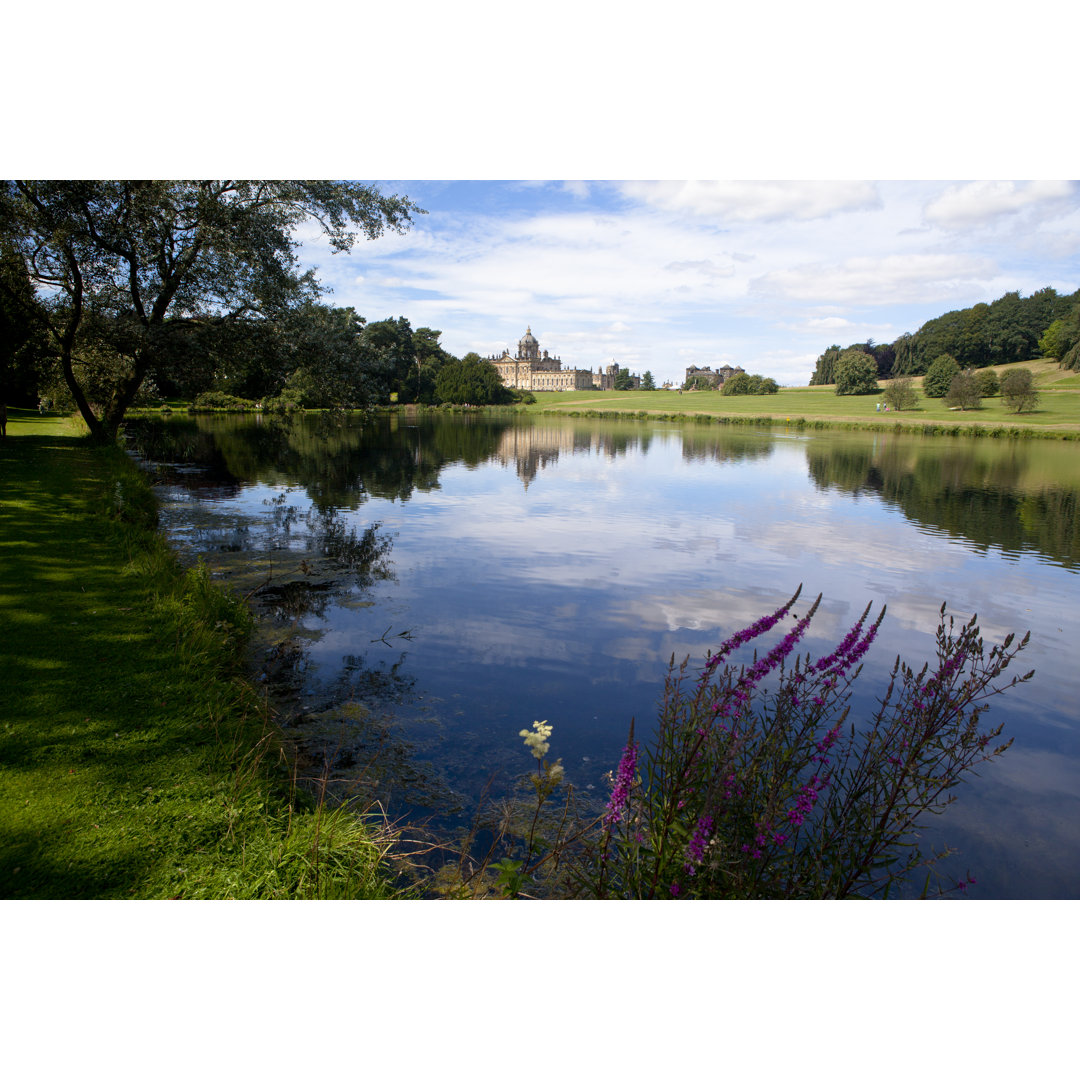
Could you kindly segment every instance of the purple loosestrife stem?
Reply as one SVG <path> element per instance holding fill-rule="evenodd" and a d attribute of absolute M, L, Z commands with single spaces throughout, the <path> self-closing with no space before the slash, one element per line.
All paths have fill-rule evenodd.
<path fill-rule="evenodd" d="M 713 829 L 713 818 L 708 815 L 703 815 L 699 820 L 693 836 L 688 846 L 687 861 L 684 865 L 685 871 L 692 876 L 696 873 L 696 868 L 702 862 L 706 845 Z"/>
<path fill-rule="evenodd" d="M 748 671 L 744 672 L 731 694 L 738 706 L 749 702 L 752 689 L 787 657 L 804 634 L 821 601 L 820 593 L 807 613 L 785 637 L 763 658 L 754 663 Z M 727 700 L 714 705 L 714 714 L 729 715 L 731 706 Z"/>
<path fill-rule="evenodd" d="M 791 599 L 773 613 L 758 620 L 750 626 L 738 632 L 721 644 L 717 653 L 708 659 L 704 667 L 700 681 L 703 685 L 708 677 L 732 651 L 768 631 L 785 616 L 801 594 L 801 584 Z"/>
<path fill-rule="evenodd" d="M 824 671 L 843 658 L 855 645 L 859 637 L 861 629 L 870 610 L 871 604 L 868 604 L 863 613 L 835 651 L 828 656 L 818 660 L 812 665 L 812 669 L 819 672 Z"/>
<path fill-rule="evenodd" d="M 627 744 L 621 758 L 607 812 L 603 820 L 605 829 L 609 830 L 621 821 L 624 812 L 628 806 L 632 787 L 636 772 L 637 746 L 633 739 L 634 722 L 632 720 Z"/>

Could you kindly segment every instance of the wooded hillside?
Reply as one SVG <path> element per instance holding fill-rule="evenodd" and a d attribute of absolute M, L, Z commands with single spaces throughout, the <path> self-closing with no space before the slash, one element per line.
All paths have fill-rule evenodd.
<path fill-rule="evenodd" d="M 946 313 L 924 323 L 916 332 L 903 334 L 890 344 L 875 344 L 872 340 L 847 346 L 832 345 L 819 357 L 809 385 L 833 384 L 836 380 L 836 365 L 842 353 L 852 349 L 869 354 L 876 363 L 879 378 L 925 374 L 934 361 L 945 354 L 953 357 L 961 369 L 978 368 L 1045 358 L 1058 360 L 1064 367 L 1080 371 L 1080 291 L 1062 297 L 1050 286 L 1024 298 L 1014 290 L 994 301 Z"/>

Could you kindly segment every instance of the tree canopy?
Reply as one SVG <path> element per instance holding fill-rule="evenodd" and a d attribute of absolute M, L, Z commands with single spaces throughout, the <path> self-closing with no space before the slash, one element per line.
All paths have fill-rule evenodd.
<path fill-rule="evenodd" d="M 926 374 L 934 361 L 943 354 L 950 354 L 964 370 L 1020 362 L 1044 356 L 1061 360 L 1064 367 L 1080 366 L 1080 348 L 1076 349 L 1075 364 L 1070 364 L 1065 355 L 1069 347 L 1080 342 L 1080 291 L 1064 297 L 1048 286 L 1025 298 L 1015 291 L 1007 293 L 993 302 L 976 304 L 969 308 L 951 311 L 927 321 L 917 331 L 901 334 L 892 344 L 876 344 L 871 340 L 850 346 L 871 355 L 877 365 L 879 378 Z M 819 356 L 809 385 L 827 385 L 836 383 L 836 366 L 843 349 L 834 343 Z M 1065 331 L 1070 315 L 1077 320 L 1075 337 L 1070 337 Z"/>
<path fill-rule="evenodd" d="M 1039 395 L 1035 388 L 1032 372 L 1027 369 L 1019 368 L 1010 370 L 1004 373 L 1000 380 L 1000 393 L 1006 407 L 1014 409 L 1018 413 L 1026 409 L 1031 410 L 1039 403 Z"/>
<path fill-rule="evenodd" d="M 876 362 L 872 356 L 860 347 L 851 347 L 841 353 L 835 364 L 835 385 L 837 395 L 851 395 L 877 393 L 878 389 L 878 370 Z"/>
<path fill-rule="evenodd" d="M 409 198 L 382 195 L 375 187 L 355 182 L 315 181 L 26 181 L 5 181 L 0 188 L 0 239 L 18 254 L 36 291 L 28 313 L 47 334 L 74 402 L 96 438 L 112 438 L 150 369 L 176 348 L 175 338 L 212 323 L 278 317 L 318 298 L 319 288 L 313 271 L 300 269 L 296 229 L 315 222 L 335 253 L 349 250 L 359 234 L 373 239 L 387 230 L 405 232 L 420 209 Z M 79 363 L 95 350 L 113 357 L 108 385 L 97 388 L 98 400 L 90 400 Z"/>
<path fill-rule="evenodd" d="M 435 390 L 439 399 L 446 403 L 476 405 L 476 406 L 506 404 L 513 400 L 513 394 L 503 383 L 494 365 L 473 352 L 469 352 L 460 360 L 451 359 L 442 366 L 435 383 Z"/>
<path fill-rule="evenodd" d="M 932 363 L 923 380 L 923 392 L 929 397 L 940 398 L 946 395 L 955 376 L 960 373 L 960 368 L 956 360 L 949 354 L 943 354 Z"/>

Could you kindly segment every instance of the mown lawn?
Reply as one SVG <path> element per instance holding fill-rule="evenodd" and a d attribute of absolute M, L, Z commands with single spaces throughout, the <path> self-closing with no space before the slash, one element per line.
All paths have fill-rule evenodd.
<path fill-rule="evenodd" d="M 242 646 L 248 618 L 243 605 L 219 591 L 200 570 L 184 572 L 150 527 L 155 512 L 150 488 L 119 449 L 95 449 L 65 421 L 13 410 L 0 449 L 0 750 L 0 898 L 387 896 L 393 893 L 376 845 L 353 815 L 324 809 L 292 787 L 290 768 L 267 713 L 241 672 Z"/>
<path fill-rule="evenodd" d="M 880 395 L 838 396 L 832 386 L 783 388 L 775 395 L 726 397 L 711 391 L 683 392 L 668 390 L 625 392 L 578 391 L 536 393 L 537 403 L 527 408 L 531 412 L 579 412 L 587 410 L 738 417 L 767 417 L 780 424 L 789 419 L 853 423 L 979 426 L 1060 430 L 1064 433 L 1080 433 L 1080 376 L 1060 371 L 1055 363 L 1039 361 L 997 368 L 999 375 L 1011 367 L 1029 367 L 1034 373 L 1041 400 L 1034 410 L 1018 413 L 1006 407 L 1000 397 L 984 399 L 980 409 L 963 411 L 950 409 L 943 399 L 928 398 L 920 393 L 917 409 L 901 412 L 879 412 L 875 406 L 883 400 Z"/>

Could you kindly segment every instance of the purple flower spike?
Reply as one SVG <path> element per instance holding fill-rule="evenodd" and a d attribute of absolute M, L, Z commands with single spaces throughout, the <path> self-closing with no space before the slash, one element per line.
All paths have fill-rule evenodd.
<path fill-rule="evenodd" d="M 702 675 L 703 682 L 731 652 L 771 629 L 786 615 L 801 593 L 801 585 L 789 601 L 771 614 L 760 619 L 748 627 L 738 632 L 721 644 L 719 650 L 706 662 Z"/>
<path fill-rule="evenodd" d="M 704 856 L 705 847 L 713 829 L 713 818 L 708 815 L 703 815 L 699 820 L 693 836 L 688 846 L 688 860 L 684 865 L 684 869 L 692 876 L 695 872 L 696 866 L 700 865 Z"/>
<path fill-rule="evenodd" d="M 632 726 L 631 737 L 624 750 L 617 772 L 614 786 L 608 806 L 608 811 L 604 818 L 605 828 L 611 828 L 619 822 L 629 803 L 630 794 L 636 773 L 637 744 L 632 741 Z"/>

